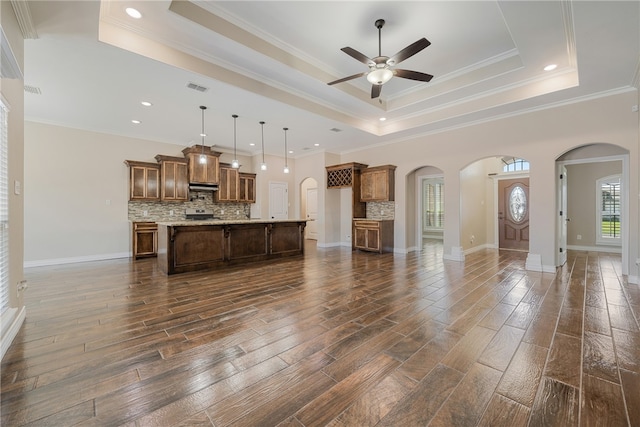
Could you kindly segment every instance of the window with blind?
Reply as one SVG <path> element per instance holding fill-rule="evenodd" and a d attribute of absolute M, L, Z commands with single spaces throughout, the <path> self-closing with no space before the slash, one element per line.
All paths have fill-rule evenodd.
<path fill-rule="evenodd" d="M 9 307 L 9 273 L 8 269 L 9 247 L 8 243 L 9 233 L 9 228 L 8 191 L 9 187 L 8 176 L 8 162 L 7 157 L 8 153 L 8 110 L 2 100 L 0 100 L 0 197 L 0 299 L 1 307 L 0 314 L 4 313 Z"/>
<path fill-rule="evenodd" d="M 423 229 L 423 231 L 438 231 L 443 230 L 444 224 L 444 183 L 442 178 L 429 178 L 422 181 Z"/>
<path fill-rule="evenodd" d="M 621 245 L 621 224 L 620 220 L 621 208 L 621 182 L 620 175 L 615 175 L 599 179 L 596 185 L 598 208 L 597 206 L 597 223 L 596 227 L 597 231 L 597 243 L 602 244 L 617 245 Z"/>

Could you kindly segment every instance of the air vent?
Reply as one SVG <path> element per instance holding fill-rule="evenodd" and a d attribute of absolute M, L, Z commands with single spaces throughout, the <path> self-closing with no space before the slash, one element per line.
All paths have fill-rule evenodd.
<path fill-rule="evenodd" d="M 190 90 L 191 89 L 201 92 L 205 92 L 209 89 L 208 88 L 194 83 L 193 82 L 189 82 L 187 86 Z"/>
<path fill-rule="evenodd" d="M 342 130 L 338 128 L 331 128 L 330 131 L 335 132 L 341 132 Z"/>
<path fill-rule="evenodd" d="M 25 85 L 24 87 L 24 91 L 28 93 L 39 95 L 41 94 L 41 92 L 40 88 L 28 85 Z"/>

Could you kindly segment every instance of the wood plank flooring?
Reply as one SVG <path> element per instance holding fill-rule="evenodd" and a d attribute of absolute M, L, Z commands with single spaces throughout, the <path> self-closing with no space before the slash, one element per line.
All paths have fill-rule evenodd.
<path fill-rule="evenodd" d="M 27 319 L 1 364 L 1 424 L 8 426 L 428 426 L 640 426 L 640 289 L 622 277 L 620 256 L 606 253 L 569 252 L 569 262 L 554 274 L 525 271 L 525 253 L 490 250 L 473 253 L 462 263 L 442 260 L 442 246 L 430 243 L 423 252 L 402 255 L 353 252 L 345 248 L 316 249 L 311 241 L 304 257 L 214 271 L 165 276 L 151 259 L 135 261 L 119 260 L 27 269 Z"/>

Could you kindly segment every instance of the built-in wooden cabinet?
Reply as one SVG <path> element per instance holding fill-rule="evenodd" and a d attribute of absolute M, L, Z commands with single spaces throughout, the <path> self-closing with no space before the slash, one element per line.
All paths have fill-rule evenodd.
<path fill-rule="evenodd" d="M 129 199 L 139 201 L 158 201 L 160 198 L 160 165 L 152 163 L 142 162 L 129 160 L 125 160 L 125 164 L 130 168 L 130 192 Z"/>
<path fill-rule="evenodd" d="M 239 187 L 239 173 L 238 169 L 232 167 L 228 164 L 220 164 L 220 180 L 218 190 L 216 192 L 217 202 L 238 202 L 240 194 Z"/>
<path fill-rule="evenodd" d="M 215 185 L 220 183 L 219 158 L 221 153 L 213 151 L 210 147 L 199 145 L 186 148 L 182 151 L 188 162 L 188 178 L 190 183 L 195 184 Z M 199 160 L 203 155 L 206 161 L 204 163 Z"/>
<path fill-rule="evenodd" d="M 255 203 L 256 199 L 256 174 L 250 173 L 239 173 L 239 202 L 244 203 Z"/>
<path fill-rule="evenodd" d="M 360 202 L 366 202 L 394 201 L 394 195 L 395 181 L 394 179 L 396 166 L 390 165 L 383 165 L 385 166 L 369 167 L 361 171 L 360 192 Z"/>
<path fill-rule="evenodd" d="M 157 255 L 157 247 L 158 243 L 157 234 L 157 224 L 153 222 L 133 222 L 132 227 L 132 254 L 134 259 L 146 257 L 152 257 Z"/>
<path fill-rule="evenodd" d="M 161 193 L 160 199 L 163 201 L 187 201 L 189 194 L 189 181 L 187 160 L 183 158 L 159 155 L 154 158 L 159 162 L 161 169 L 161 183 L 160 187 Z"/>
<path fill-rule="evenodd" d="M 353 249 L 357 249 L 381 253 L 386 252 L 393 252 L 394 238 L 394 234 L 393 230 L 394 224 L 394 220 L 353 219 Z"/>
<path fill-rule="evenodd" d="M 357 218 L 361 218 L 366 216 L 366 204 L 362 201 L 360 196 L 361 186 L 361 172 L 368 166 L 365 164 L 351 162 L 326 167 L 327 175 L 327 188 L 330 189 L 352 187 L 352 217 Z"/>

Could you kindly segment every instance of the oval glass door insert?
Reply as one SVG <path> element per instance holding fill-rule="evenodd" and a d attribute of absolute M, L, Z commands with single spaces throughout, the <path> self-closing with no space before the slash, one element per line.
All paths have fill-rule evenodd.
<path fill-rule="evenodd" d="M 513 221 L 517 223 L 521 222 L 525 219 L 527 211 L 527 204 L 526 195 L 524 189 L 520 186 L 515 186 L 510 193 L 509 198 L 509 209 L 510 215 Z"/>

